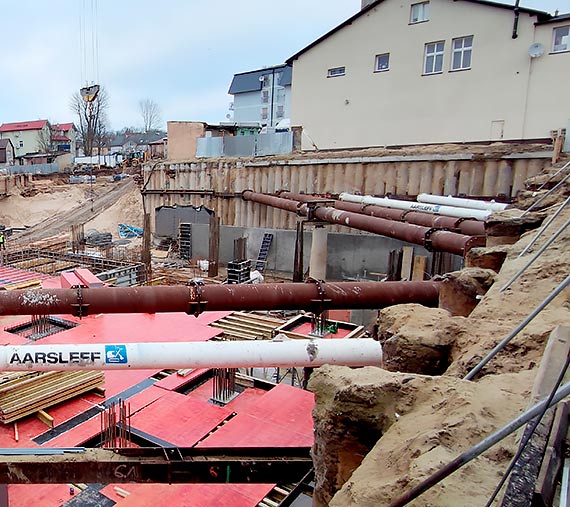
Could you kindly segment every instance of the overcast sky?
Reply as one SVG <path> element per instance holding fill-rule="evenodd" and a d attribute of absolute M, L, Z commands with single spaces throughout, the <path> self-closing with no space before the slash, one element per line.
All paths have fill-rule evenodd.
<path fill-rule="evenodd" d="M 145 0 L 30 0 L 5 1 L 0 2 L 3 21 L 0 38 L 3 55 L 0 67 L 0 123 L 48 118 L 53 122 L 77 121 L 69 107 L 70 97 L 86 80 L 99 82 L 107 88 L 110 98 L 109 120 L 113 129 L 141 125 L 138 101 L 149 98 L 160 104 L 164 126 L 167 120 L 199 120 L 215 123 L 225 120 L 231 98 L 227 93 L 233 74 L 280 63 L 314 40 L 358 11 L 361 0 L 290 0 L 283 2 L 268 0 L 165 0 L 161 2 Z M 521 5 L 551 12 L 570 12 L 570 0 L 522 0 Z M 93 44 L 92 29 L 96 19 L 97 44 Z M 95 45 L 98 49 L 98 58 L 92 58 Z"/>

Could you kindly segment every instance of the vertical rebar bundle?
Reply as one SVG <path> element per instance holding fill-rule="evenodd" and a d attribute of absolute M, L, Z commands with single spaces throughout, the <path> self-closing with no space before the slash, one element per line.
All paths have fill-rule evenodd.
<path fill-rule="evenodd" d="M 130 403 L 126 404 L 123 400 L 119 399 L 117 403 L 114 402 L 109 405 L 106 410 L 101 413 L 101 448 L 121 448 L 130 447 L 131 438 L 131 434 L 130 417 L 131 419 Z"/>
<path fill-rule="evenodd" d="M 218 403 L 225 404 L 235 397 L 236 393 L 236 375 L 237 369 L 233 368 L 215 368 L 213 376 L 213 393 L 212 400 Z"/>

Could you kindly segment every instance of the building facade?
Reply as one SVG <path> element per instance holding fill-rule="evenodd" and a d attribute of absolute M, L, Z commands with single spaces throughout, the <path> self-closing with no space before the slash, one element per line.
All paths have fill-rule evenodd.
<path fill-rule="evenodd" d="M 261 126 L 275 127 L 282 120 L 290 118 L 291 98 L 291 67 L 286 65 L 265 68 L 234 75 L 228 94 L 233 95 L 233 101 L 230 105 L 230 109 L 234 114 L 228 119 L 236 124 L 253 124 Z"/>
<path fill-rule="evenodd" d="M 551 131 L 567 127 L 570 116 L 570 94 L 562 92 L 562 84 L 570 69 L 569 15 L 553 16 L 545 12 L 479 0 L 431 0 L 423 2 L 395 0 L 364 1 L 360 12 L 290 58 L 287 62 L 293 66 L 291 122 L 304 128 L 306 149 L 311 145 L 324 149 L 432 143 L 541 139 L 549 139 Z"/>
<path fill-rule="evenodd" d="M 14 148 L 10 139 L 0 139 L 0 168 L 14 165 L 15 161 Z"/>
<path fill-rule="evenodd" d="M 44 150 L 45 145 L 49 146 L 51 142 L 51 132 L 48 120 L 36 120 L 38 121 L 7 123 L 0 125 L 0 139 L 10 139 L 14 148 L 16 158 L 32 153 L 37 153 Z"/>

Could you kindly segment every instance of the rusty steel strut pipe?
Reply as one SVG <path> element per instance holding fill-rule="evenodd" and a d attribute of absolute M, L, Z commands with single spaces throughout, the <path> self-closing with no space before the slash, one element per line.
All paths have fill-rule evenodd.
<path fill-rule="evenodd" d="M 340 210 L 369 215 L 375 217 L 429 227 L 452 229 L 466 235 L 472 236 L 485 235 L 485 225 L 481 221 L 436 215 L 414 211 L 410 211 L 392 208 L 354 203 L 335 200 L 334 207 Z M 303 194 L 283 191 L 279 193 L 279 197 L 295 201 L 306 202 L 319 199 L 319 197 L 308 194 Z"/>
<path fill-rule="evenodd" d="M 368 216 L 327 207 L 317 206 L 311 209 L 308 204 L 246 190 L 242 194 L 242 198 L 247 201 L 251 201 L 296 213 L 301 216 L 305 216 L 327 222 L 354 228 L 420 245 L 429 250 L 442 251 L 464 256 L 470 249 L 476 246 L 485 246 L 485 237 L 469 236 L 439 229 Z"/>
<path fill-rule="evenodd" d="M 412 303 L 434 306 L 438 305 L 439 283 L 429 281 L 407 282 L 342 282 L 338 283 L 315 281 L 304 283 L 284 283 L 241 285 L 204 285 L 193 283 L 185 286 L 112 287 L 77 289 L 48 289 L 0 291 L 0 315 L 36 315 L 69 314 L 81 316 L 103 313 L 147 313 L 182 312 L 197 315 L 203 311 L 248 310 L 273 310 L 286 309 L 319 312 L 328 309 L 378 309 L 397 304 Z"/>

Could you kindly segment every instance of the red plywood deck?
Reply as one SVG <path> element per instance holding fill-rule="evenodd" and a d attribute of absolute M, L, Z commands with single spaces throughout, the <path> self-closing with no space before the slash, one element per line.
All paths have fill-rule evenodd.
<path fill-rule="evenodd" d="M 313 442 L 313 424 L 311 414 L 314 403 L 314 396 L 309 392 L 285 385 L 280 384 L 259 398 L 258 403 L 249 405 L 246 413 L 237 412 L 239 414 L 200 443 L 198 447 L 216 447 L 220 446 L 237 447 L 272 447 L 311 446 Z"/>
<path fill-rule="evenodd" d="M 121 484 L 115 485 L 130 493 L 127 499 L 117 495 L 113 484 L 106 487 L 100 492 L 116 502 L 117 507 L 156 507 L 160 506 L 185 507 L 255 507 L 270 492 L 274 485 L 270 484 L 221 484 L 163 485 Z"/>
<path fill-rule="evenodd" d="M 69 493 L 69 486 L 65 485 L 57 485 L 44 484 L 40 485 L 8 485 L 9 505 L 15 507 L 57 507 L 74 498 Z"/>
<path fill-rule="evenodd" d="M 168 376 L 162 379 L 155 384 L 156 386 L 164 389 L 173 391 L 190 383 L 194 379 L 202 375 L 210 369 L 207 368 L 196 368 L 186 376 L 182 376 L 175 373 Z"/>
<path fill-rule="evenodd" d="M 176 445 L 188 447 L 192 446 L 231 414 L 231 410 L 216 405 L 174 392 L 163 390 L 164 395 L 148 406 L 136 413 L 131 419 L 131 427 L 149 434 Z"/>

